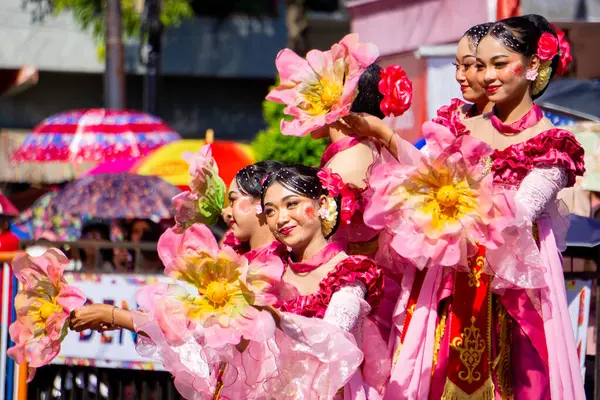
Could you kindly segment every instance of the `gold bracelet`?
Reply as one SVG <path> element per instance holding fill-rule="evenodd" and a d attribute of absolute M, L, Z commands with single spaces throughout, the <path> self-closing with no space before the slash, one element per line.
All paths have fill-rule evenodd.
<path fill-rule="evenodd" d="M 114 305 L 112 310 L 111 317 L 111 328 L 115 328 L 115 310 L 118 308 L 115 306 Z"/>
<path fill-rule="evenodd" d="M 392 132 L 390 136 L 385 145 L 386 148 L 388 148 L 395 134 Z"/>

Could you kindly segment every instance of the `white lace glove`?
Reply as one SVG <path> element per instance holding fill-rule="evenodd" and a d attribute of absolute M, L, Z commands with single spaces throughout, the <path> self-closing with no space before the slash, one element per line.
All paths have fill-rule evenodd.
<path fill-rule="evenodd" d="M 556 199 L 558 192 L 562 189 L 566 187 L 568 179 L 565 170 L 557 166 L 538 165 L 530 171 L 528 175 L 522 181 L 517 191 L 516 199 L 524 209 L 525 214 L 531 221 L 535 221 L 550 202 Z"/>
<path fill-rule="evenodd" d="M 341 288 L 332 295 L 330 302 L 325 313 L 324 320 L 336 326 L 345 331 L 349 332 L 355 327 L 361 316 L 365 314 L 365 307 L 369 305 L 363 300 L 367 292 L 365 287 L 361 282 L 356 282 L 352 284 Z"/>

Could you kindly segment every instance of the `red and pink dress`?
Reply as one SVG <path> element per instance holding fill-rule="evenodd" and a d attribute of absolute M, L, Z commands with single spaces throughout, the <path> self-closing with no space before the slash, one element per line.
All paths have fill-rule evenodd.
<path fill-rule="evenodd" d="M 405 317 L 391 380 L 386 392 L 386 398 L 439 399 L 457 390 L 448 390 L 449 381 L 456 382 L 461 389 L 482 388 L 481 374 L 488 373 L 493 382 L 492 388 L 496 398 L 534 399 L 585 399 L 580 369 L 568 312 L 560 252 L 568 224 L 567 216 L 560 212 L 556 195 L 562 188 L 573 186 L 576 177 L 584 173 L 583 150 L 570 132 L 556 128 L 544 117 L 539 107 L 535 106 L 523 118 L 513 124 L 504 124 L 492 113 L 463 121 L 471 135 L 495 147 L 489 171 L 494 174 L 494 183 L 516 192 L 515 196 L 525 215 L 535 225 L 532 234 L 537 243 L 544 269 L 535 271 L 507 267 L 489 279 L 489 293 L 480 293 L 475 285 L 467 285 L 471 277 L 465 272 L 446 271 L 440 281 L 432 279 L 433 271 L 404 274 L 412 288 L 409 301 L 403 304 Z M 489 310 L 472 310 L 472 296 L 489 296 Z M 476 316 L 486 316 L 490 330 L 474 329 Z M 468 339 L 475 340 L 470 351 L 474 358 L 462 358 Z M 486 260 L 482 262 L 499 265 L 501 260 Z M 535 255 L 522 253 L 520 257 L 524 260 Z"/>
<path fill-rule="evenodd" d="M 321 281 L 317 292 L 307 295 L 303 295 L 281 302 L 277 306 L 284 314 L 291 313 L 311 319 L 320 319 L 346 332 L 350 332 L 364 355 L 364 360 L 343 388 L 343 395 L 338 392 L 338 398 L 351 399 L 367 398 L 372 399 L 380 398 L 389 375 L 390 357 L 386 342 L 382 338 L 378 328 L 370 316 L 380 304 L 383 298 L 383 271 L 370 259 L 363 256 L 348 256 L 337 243 L 331 243 L 308 261 L 297 263 L 288 258 L 287 266 L 297 274 L 308 273 L 321 267 L 331 270 Z M 318 398 L 299 396 L 310 392 L 301 390 L 295 398 Z M 330 342 L 329 346 L 339 347 L 335 343 Z M 348 350 L 338 348 L 339 353 Z M 333 374 L 340 374 L 339 370 Z"/>

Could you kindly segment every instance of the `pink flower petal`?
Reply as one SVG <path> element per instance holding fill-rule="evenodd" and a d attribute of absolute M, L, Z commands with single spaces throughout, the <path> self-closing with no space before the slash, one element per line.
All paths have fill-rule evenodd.
<path fill-rule="evenodd" d="M 87 298 L 83 292 L 79 289 L 70 285 L 64 284 L 60 287 L 60 292 L 57 298 L 57 303 L 68 313 L 84 305 L 87 300 Z"/>
<path fill-rule="evenodd" d="M 379 51 L 376 45 L 372 43 L 359 43 L 359 34 L 353 33 L 345 36 L 339 43 L 346 48 L 352 57 L 361 68 L 366 68 L 375 62 L 379 55 Z"/>
<path fill-rule="evenodd" d="M 219 251 L 218 245 L 211 231 L 204 225 L 198 224 L 194 224 L 182 234 L 178 234 L 171 228 L 167 229 L 160 237 L 157 246 L 158 253 L 161 260 L 165 266 L 165 274 L 168 274 L 168 270 L 176 259 L 181 255 L 194 254 L 198 251 L 204 251 L 216 257 Z"/>

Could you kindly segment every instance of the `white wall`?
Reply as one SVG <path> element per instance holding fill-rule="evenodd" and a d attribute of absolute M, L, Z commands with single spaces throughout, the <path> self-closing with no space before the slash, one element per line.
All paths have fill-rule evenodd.
<path fill-rule="evenodd" d="M 427 104 L 428 120 L 436 116 L 436 112 L 440 107 L 448 104 L 452 98 L 462 98 L 460 88 L 455 79 L 455 67 L 452 63 L 456 58 L 446 56 L 442 57 L 428 57 L 427 62 Z"/>

